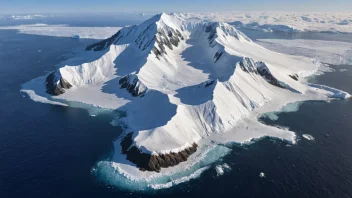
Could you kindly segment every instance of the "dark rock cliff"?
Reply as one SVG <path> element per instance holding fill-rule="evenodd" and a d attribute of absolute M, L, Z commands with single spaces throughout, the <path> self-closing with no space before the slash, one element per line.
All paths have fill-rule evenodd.
<path fill-rule="evenodd" d="M 171 28 L 169 28 L 167 35 L 164 30 L 158 30 L 155 38 L 155 42 L 158 47 L 158 48 L 154 46 L 152 50 L 158 59 L 162 54 L 166 54 L 166 50 L 165 46 L 172 50 L 174 45 L 174 47 L 177 47 L 182 39 L 183 41 L 184 39 L 184 38 L 178 30 L 175 30 Z"/>
<path fill-rule="evenodd" d="M 122 89 L 126 89 L 131 95 L 135 97 L 142 96 L 145 94 L 148 89 L 138 78 L 138 76 L 134 74 L 130 74 L 123 77 L 119 80 L 120 88 Z"/>
<path fill-rule="evenodd" d="M 258 74 L 262 76 L 266 81 L 275 86 L 282 88 L 286 88 L 283 84 L 274 77 L 268 68 L 265 63 L 261 62 L 257 62 L 257 70 Z"/>
<path fill-rule="evenodd" d="M 299 76 L 297 74 L 293 74 L 288 76 L 292 77 L 291 78 L 297 81 L 298 81 Z"/>
<path fill-rule="evenodd" d="M 126 159 L 137 165 L 138 168 L 143 171 L 153 171 L 160 172 L 161 168 L 165 168 L 174 166 L 182 162 L 187 161 L 188 157 L 197 151 L 198 145 L 194 143 L 191 147 L 187 148 L 184 150 L 177 153 L 173 153 L 158 155 L 154 155 L 143 153 L 135 146 L 132 146 L 133 141 L 132 138 L 133 133 L 128 133 L 122 140 L 120 144 L 122 148 L 122 153 L 126 155 Z"/>
<path fill-rule="evenodd" d="M 46 93 L 57 96 L 58 95 L 63 94 L 65 91 L 65 89 L 68 89 L 72 87 L 72 85 L 66 81 L 66 80 L 61 77 L 57 77 L 55 73 L 57 72 L 52 72 L 54 73 L 49 74 L 46 79 Z"/>

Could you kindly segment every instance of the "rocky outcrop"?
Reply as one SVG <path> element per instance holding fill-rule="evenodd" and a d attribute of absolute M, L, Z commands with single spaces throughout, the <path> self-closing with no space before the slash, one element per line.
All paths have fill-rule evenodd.
<path fill-rule="evenodd" d="M 215 82 L 215 80 L 213 80 L 205 82 L 205 87 L 208 87 L 214 84 Z"/>
<path fill-rule="evenodd" d="M 244 59 L 243 57 L 243 60 L 239 62 L 239 65 L 242 70 L 247 73 L 251 73 L 258 74 L 256 67 L 256 64 L 253 59 L 245 57 Z"/>
<path fill-rule="evenodd" d="M 288 76 L 295 80 L 298 81 L 299 76 L 297 74 L 293 74 Z"/>
<path fill-rule="evenodd" d="M 72 87 L 73 86 L 69 83 L 59 75 L 58 76 L 57 72 L 52 72 L 54 73 L 49 74 L 46 79 L 46 93 L 57 96 L 58 95 L 63 94 L 65 91 L 65 89 L 68 89 Z"/>
<path fill-rule="evenodd" d="M 166 54 L 166 50 L 165 46 L 172 50 L 173 48 L 178 46 L 181 40 L 184 40 L 184 38 L 178 30 L 175 30 L 171 28 L 170 27 L 167 31 L 167 33 L 165 32 L 166 30 L 161 29 L 157 31 L 157 34 L 155 38 L 155 43 L 157 47 L 154 46 L 152 50 L 158 59 L 162 54 Z"/>
<path fill-rule="evenodd" d="M 135 74 L 130 74 L 123 77 L 119 80 L 120 88 L 124 89 L 128 89 L 127 90 L 130 94 L 135 97 L 143 96 L 146 92 L 149 89 L 137 78 L 139 77 Z"/>
<path fill-rule="evenodd" d="M 215 42 L 216 38 L 218 38 L 219 31 L 222 32 L 228 36 L 231 36 L 237 39 L 238 41 L 240 36 L 247 40 L 247 41 L 251 41 L 243 34 L 242 34 L 233 27 L 225 23 L 219 22 L 210 22 L 205 24 L 205 32 L 208 33 L 209 33 L 208 39 L 210 46 L 215 46 L 217 42 Z"/>
<path fill-rule="evenodd" d="M 215 63 L 220 59 L 223 54 L 223 52 L 216 52 L 215 56 L 214 57 L 215 61 L 213 62 Z"/>
<path fill-rule="evenodd" d="M 216 23 L 212 23 L 208 25 L 207 25 L 205 29 L 205 32 L 208 33 L 209 33 L 208 40 L 210 45 L 212 45 L 213 42 L 217 36 L 216 25 Z"/>
<path fill-rule="evenodd" d="M 258 62 L 256 63 L 257 69 L 258 74 L 262 76 L 265 80 L 271 84 L 280 88 L 286 89 L 291 91 L 295 93 L 301 94 L 301 92 L 300 92 L 295 89 L 291 87 L 287 84 L 283 82 L 276 79 L 272 74 L 269 69 L 266 65 L 266 64 L 262 62 Z"/>
<path fill-rule="evenodd" d="M 166 168 L 174 166 L 178 164 L 187 160 L 189 156 L 196 152 L 198 147 L 195 143 L 190 147 L 183 150 L 177 153 L 173 153 L 157 155 L 152 154 L 142 153 L 137 147 L 132 144 L 133 142 L 132 137 L 133 133 L 128 133 L 122 140 L 120 144 L 122 149 L 122 153 L 126 155 L 126 159 L 130 161 L 135 164 L 140 170 L 145 171 L 153 171 L 160 172 L 161 168 Z"/>
<path fill-rule="evenodd" d="M 286 88 L 283 84 L 274 77 L 265 63 L 261 62 L 257 62 L 256 64 L 257 66 L 257 70 L 258 74 L 262 76 L 266 81 L 275 86 L 282 88 Z"/>
<path fill-rule="evenodd" d="M 241 68 L 241 70 L 249 74 L 253 74 L 258 75 L 264 78 L 270 84 L 280 88 L 287 89 L 293 92 L 301 94 L 302 93 L 294 89 L 287 84 L 275 78 L 275 77 L 270 71 L 266 64 L 263 62 L 254 62 L 254 60 L 246 57 L 241 61 L 236 64 Z M 298 77 L 297 73 L 292 75 L 288 75 L 292 78 L 297 81 L 298 81 Z"/>

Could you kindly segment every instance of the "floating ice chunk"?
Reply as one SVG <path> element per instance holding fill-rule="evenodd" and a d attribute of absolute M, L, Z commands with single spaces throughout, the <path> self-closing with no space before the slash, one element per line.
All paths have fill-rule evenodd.
<path fill-rule="evenodd" d="M 262 178 L 266 177 L 264 176 L 266 175 L 262 172 L 258 175 Z"/>
<path fill-rule="evenodd" d="M 220 176 L 224 174 L 224 171 L 222 166 L 221 165 L 217 165 L 215 168 L 216 172 L 217 172 L 217 176 Z"/>
<path fill-rule="evenodd" d="M 80 36 L 79 35 L 75 35 L 71 37 L 74 39 L 80 39 Z"/>
<path fill-rule="evenodd" d="M 225 162 L 222 166 L 224 169 L 231 170 L 231 167 L 226 163 Z"/>
<path fill-rule="evenodd" d="M 215 168 L 216 172 L 217 172 L 217 176 L 220 176 L 224 174 L 225 170 L 231 170 L 231 167 L 226 163 L 225 163 L 221 165 L 217 165 Z"/>
<path fill-rule="evenodd" d="M 347 72 L 347 69 L 341 69 L 338 71 L 343 72 Z"/>
<path fill-rule="evenodd" d="M 314 141 L 316 139 L 314 137 L 308 134 L 303 134 L 302 137 L 308 140 Z"/>

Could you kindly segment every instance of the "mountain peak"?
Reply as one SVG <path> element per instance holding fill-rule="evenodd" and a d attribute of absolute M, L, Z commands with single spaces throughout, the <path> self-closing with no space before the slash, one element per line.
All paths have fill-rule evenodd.
<path fill-rule="evenodd" d="M 156 15 L 140 24 L 123 28 L 117 33 L 110 38 L 87 47 L 87 50 L 101 51 L 106 49 L 113 44 L 117 45 L 127 43 L 135 42 L 139 49 L 144 50 L 148 49 L 153 50 L 156 56 L 158 57 L 166 52 L 165 47 L 172 49 L 177 46 L 180 41 L 194 33 L 198 35 L 197 33 L 204 31 L 208 36 L 211 45 L 214 45 L 213 41 L 218 38 L 224 38 L 229 36 L 234 37 L 238 40 L 246 40 L 250 42 L 250 39 L 248 38 L 234 27 L 224 22 L 200 22 L 196 23 L 185 20 L 184 15 L 175 13 L 168 14 L 164 12 Z"/>

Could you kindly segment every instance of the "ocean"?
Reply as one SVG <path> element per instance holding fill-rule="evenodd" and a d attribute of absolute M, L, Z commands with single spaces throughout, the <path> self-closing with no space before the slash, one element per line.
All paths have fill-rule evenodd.
<path fill-rule="evenodd" d="M 86 109 L 57 106 L 33 102 L 26 94 L 20 92 L 21 84 L 53 70 L 55 65 L 71 57 L 96 40 L 19 34 L 14 30 L 0 30 L 0 178 L 0 198 L 19 197 L 85 197 L 89 198 L 124 197 L 213 197 L 352 197 L 352 121 L 352 100 L 334 100 L 330 102 L 309 101 L 301 104 L 298 111 L 279 113 L 277 120 L 261 119 L 267 124 L 287 127 L 296 132 L 299 139 L 296 145 L 270 138 L 265 138 L 248 145 L 229 144 L 225 146 L 231 149 L 230 153 L 215 163 L 198 178 L 163 190 L 143 192 L 125 190 L 109 184 L 92 174 L 92 169 L 98 162 L 111 154 L 113 147 L 112 141 L 122 132 L 109 123 L 114 115 L 104 114 L 92 117 Z M 335 71 L 309 79 L 317 83 L 324 84 L 352 93 L 352 70 L 350 65 L 335 65 Z M 329 34 L 322 33 L 320 39 L 352 42 L 352 35 Z M 296 38 L 298 35 L 277 36 L 269 35 L 265 36 L 254 32 L 251 38 Z M 226 163 L 232 168 L 220 176 L 216 172 L 214 166 Z M 99 23 L 81 22 L 77 19 L 69 25 L 94 26 Z M 118 26 L 137 22 L 133 21 L 105 22 Z M 316 140 L 306 140 L 302 134 L 310 134 Z M 316 38 L 316 32 L 311 35 L 306 34 L 302 39 Z M 54 23 L 61 24 L 67 22 L 58 20 Z M 260 177 L 260 173 L 264 173 L 265 177 Z"/>

